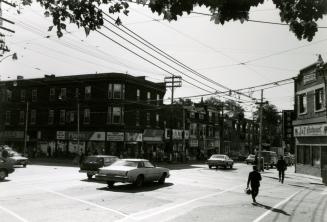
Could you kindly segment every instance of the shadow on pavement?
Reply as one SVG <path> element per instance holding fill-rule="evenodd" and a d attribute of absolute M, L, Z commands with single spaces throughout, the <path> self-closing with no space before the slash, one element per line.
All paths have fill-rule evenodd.
<path fill-rule="evenodd" d="M 174 185 L 173 183 L 157 184 L 159 183 L 153 182 L 151 183 L 146 183 L 141 187 L 136 187 L 132 184 L 122 184 L 116 185 L 112 188 L 106 187 L 97 188 L 97 190 L 115 192 L 136 193 L 143 192 L 147 192 L 151 191 L 156 190 Z"/>
<path fill-rule="evenodd" d="M 12 180 L 5 179 L 1 181 L 0 182 L 1 183 L 6 182 L 10 182 Z"/>
<path fill-rule="evenodd" d="M 270 210 L 273 212 L 274 212 L 286 215 L 287 216 L 291 216 L 291 215 L 283 210 L 271 207 L 271 206 L 266 205 L 256 202 L 258 203 L 251 203 L 255 206 L 261 207 L 265 209 Z"/>

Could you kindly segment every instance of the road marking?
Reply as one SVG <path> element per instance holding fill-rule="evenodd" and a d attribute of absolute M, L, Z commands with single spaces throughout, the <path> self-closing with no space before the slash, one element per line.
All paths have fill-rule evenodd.
<path fill-rule="evenodd" d="M 0 206 L 0 209 L 5 212 L 13 216 L 19 220 L 23 222 L 27 222 L 29 221 L 25 219 L 20 216 L 12 211 L 4 207 Z"/>
<path fill-rule="evenodd" d="M 108 211 L 113 212 L 120 215 L 125 217 L 129 216 L 129 215 L 117 210 L 105 207 L 88 201 L 80 199 L 60 193 L 55 191 L 42 188 L 38 188 L 40 189 L 50 193 L 52 193 L 65 198 L 73 200 L 89 205 L 102 209 Z"/>
<path fill-rule="evenodd" d="M 222 194 L 236 189 L 245 185 L 238 185 L 228 189 L 220 191 L 221 192 L 212 193 L 207 195 L 192 199 L 188 201 L 162 209 L 151 213 L 147 213 L 147 212 L 152 210 L 152 209 L 140 212 L 130 215 L 126 218 L 125 219 L 127 219 L 131 217 L 133 217 L 132 219 L 140 221 L 159 214 L 184 206 L 197 201 Z M 145 214 L 147 215 L 137 217 L 138 214 Z M 122 220 L 123 222 L 124 220 L 124 219 Z"/>
<path fill-rule="evenodd" d="M 274 210 L 281 205 L 282 205 L 288 201 L 300 192 L 303 190 L 300 190 L 294 193 L 290 196 L 282 201 L 278 203 L 270 209 L 264 213 L 252 222 L 257 222 L 261 221 L 261 220 L 272 212 L 272 210 Z"/>

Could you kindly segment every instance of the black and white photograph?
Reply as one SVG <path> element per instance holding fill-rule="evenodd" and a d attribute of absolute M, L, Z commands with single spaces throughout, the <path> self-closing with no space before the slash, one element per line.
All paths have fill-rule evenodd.
<path fill-rule="evenodd" d="M 327 222 L 327 0 L 41 0 L 0 0 L 0 222 L 251 222 Z"/>

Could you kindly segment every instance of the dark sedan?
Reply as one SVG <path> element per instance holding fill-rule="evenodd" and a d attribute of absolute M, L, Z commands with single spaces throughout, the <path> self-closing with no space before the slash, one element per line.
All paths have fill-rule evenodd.
<path fill-rule="evenodd" d="M 10 173 L 14 172 L 14 168 L 12 162 L 0 157 L 0 181 L 3 181 Z"/>
<path fill-rule="evenodd" d="M 94 175 L 98 173 L 99 168 L 111 165 L 113 163 L 117 160 L 119 159 L 119 158 L 115 156 L 101 155 L 94 155 L 92 156 L 87 156 L 83 162 L 81 163 L 79 172 L 88 174 L 87 175 L 88 179 L 91 179 Z"/>

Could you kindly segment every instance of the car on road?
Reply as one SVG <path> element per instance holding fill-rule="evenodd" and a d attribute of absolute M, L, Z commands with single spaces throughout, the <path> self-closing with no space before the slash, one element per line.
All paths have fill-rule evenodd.
<path fill-rule="evenodd" d="M 117 161 L 111 165 L 107 167 L 100 168 L 99 172 L 96 176 L 96 179 L 107 182 L 108 187 L 113 187 L 116 182 L 129 183 L 133 183 L 135 186 L 140 187 L 146 182 L 158 181 L 161 185 L 165 183 L 165 179 L 170 176 L 169 169 L 161 167 L 158 167 L 154 165 L 149 161 L 145 159 L 122 159 Z"/>
<path fill-rule="evenodd" d="M 88 179 L 91 179 L 94 175 L 98 173 L 99 168 L 109 166 L 120 158 L 116 157 L 118 156 L 100 155 L 93 155 L 91 156 L 87 156 L 83 162 L 81 163 L 79 172 L 82 173 L 86 173 Z"/>
<path fill-rule="evenodd" d="M 24 167 L 26 167 L 28 163 L 28 158 L 23 156 L 19 153 L 15 151 L 12 150 L 8 152 L 9 154 L 8 158 L 11 162 L 12 160 L 13 165 L 20 165 Z"/>
<path fill-rule="evenodd" d="M 249 154 L 245 161 L 247 165 L 248 164 L 254 164 L 255 162 L 255 155 L 254 154 L 250 154 L 250 156 Z"/>
<path fill-rule="evenodd" d="M 278 160 L 277 153 L 273 151 L 261 151 L 261 156 L 263 157 L 264 161 L 264 165 L 266 169 L 273 168 L 276 164 Z"/>
<path fill-rule="evenodd" d="M 219 168 L 217 167 L 223 167 L 225 168 L 230 167 L 232 170 L 234 161 L 226 155 L 218 154 L 213 154 L 207 161 L 207 163 L 210 169 L 213 167 Z"/>
<path fill-rule="evenodd" d="M 9 174 L 14 172 L 14 167 L 12 163 L 12 162 L 7 159 L 0 157 L 0 181 L 2 181 L 7 177 L 8 177 Z"/>

